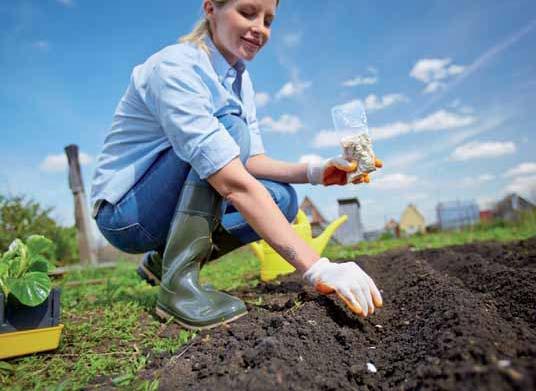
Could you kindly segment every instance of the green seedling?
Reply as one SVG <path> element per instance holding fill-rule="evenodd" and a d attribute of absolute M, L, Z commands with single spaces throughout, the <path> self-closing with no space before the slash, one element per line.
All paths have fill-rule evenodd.
<path fill-rule="evenodd" d="M 259 298 L 254 299 L 244 300 L 244 302 L 253 306 L 255 306 L 259 307 L 263 305 L 264 301 L 262 296 L 257 297 Z"/>
<path fill-rule="evenodd" d="M 33 307 L 42 303 L 46 300 L 50 293 L 52 285 L 49 277 L 47 273 L 54 268 L 51 262 L 54 252 L 54 244 L 48 239 L 40 235 L 32 235 L 27 239 L 26 243 L 19 239 L 15 239 L 9 247 L 8 251 L 4 253 L 0 259 L 0 285 L 6 301 L 10 294 L 16 298 L 22 304 Z"/>
<path fill-rule="evenodd" d="M 293 302 L 293 306 L 289 309 L 289 312 L 293 313 L 299 310 L 304 303 L 300 300 L 296 298 Z"/>

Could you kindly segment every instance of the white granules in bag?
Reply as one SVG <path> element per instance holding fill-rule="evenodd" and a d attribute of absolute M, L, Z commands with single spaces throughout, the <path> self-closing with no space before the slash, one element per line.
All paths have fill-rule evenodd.
<path fill-rule="evenodd" d="M 362 133 L 357 135 L 345 137 L 341 140 L 341 144 L 343 151 L 343 157 L 349 161 L 357 161 L 357 167 L 356 171 L 348 174 L 347 179 L 349 183 L 362 176 L 376 170 L 375 163 L 375 155 L 372 149 L 372 142 L 367 133 Z"/>

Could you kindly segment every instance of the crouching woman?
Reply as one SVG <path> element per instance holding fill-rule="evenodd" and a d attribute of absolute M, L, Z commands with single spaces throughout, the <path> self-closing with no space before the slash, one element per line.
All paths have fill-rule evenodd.
<path fill-rule="evenodd" d="M 276 161 L 265 154 L 256 116 L 253 87 L 245 63 L 252 60 L 268 41 L 279 0 L 203 0 L 204 17 L 190 34 L 181 39 L 181 43 L 169 46 L 151 56 L 142 64 L 134 68 L 128 88 L 119 103 L 98 160 L 98 165 L 92 183 L 91 200 L 97 225 L 102 233 L 112 245 L 126 252 L 145 253 L 138 272 L 149 281 L 160 284 L 156 313 L 165 318 L 171 317 L 189 329 L 209 328 L 232 321 L 247 313 L 245 304 L 233 296 L 199 284 L 199 271 L 203 264 L 247 243 L 263 238 L 322 293 L 336 292 L 355 313 L 366 317 L 382 304 L 381 296 L 372 279 L 354 263 L 335 264 L 321 257 L 298 236 L 290 224 L 297 212 L 296 192 L 290 184 L 305 183 L 329 185 L 346 183 L 346 173 L 356 166 L 337 158 L 320 163 L 299 164 Z"/>

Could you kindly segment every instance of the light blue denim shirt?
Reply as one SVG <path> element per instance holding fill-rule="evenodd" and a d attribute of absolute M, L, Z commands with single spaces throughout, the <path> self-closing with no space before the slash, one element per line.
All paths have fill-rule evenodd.
<path fill-rule="evenodd" d="M 202 179 L 209 177 L 239 155 L 239 147 L 216 117 L 226 114 L 237 114 L 246 121 L 250 130 L 251 138 L 250 156 L 265 153 L 257 120 L 252 83 L 244 64 L 241 60 L 232 68 L 210 40 L 206 38 L 210 54 L 190 43 L 170 45 L 153 55 L 143 64 L 136 66 L 133 70 L 128 88 L 117 106 L 111 127 L 105 139 L 103 148 L 97 160 L 97 167 L 92 181 L 90 201 L 93 206 L 101 199 L 114 204 L 122 198 L 144 174 L 162 151 L 171 146 L 180 159 L 189 163 Z"/>

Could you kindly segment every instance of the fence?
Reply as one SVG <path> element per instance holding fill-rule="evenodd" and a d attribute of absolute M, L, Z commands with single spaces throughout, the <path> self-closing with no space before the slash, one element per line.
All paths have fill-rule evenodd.
<path fill-rule="evenodd" d="M 479 212 L 479 207 L 475 201 L 453 201 L 451 202 L 447 202 L 439 203 L 436 209 L 438 222 L 440 229 L 456 229 L 473 225 L 478 223 L 480 219 Z"/>

